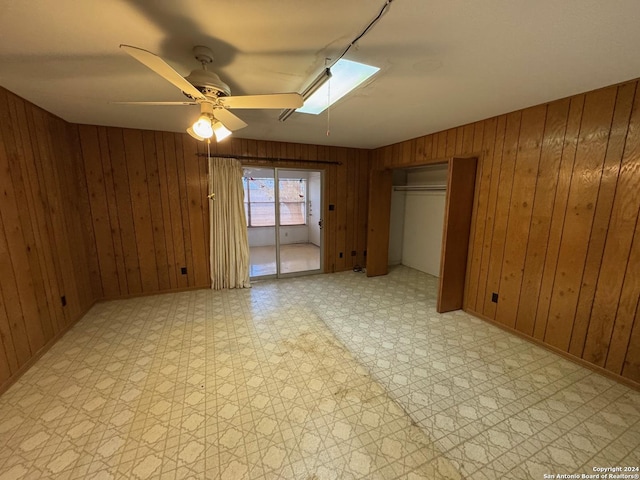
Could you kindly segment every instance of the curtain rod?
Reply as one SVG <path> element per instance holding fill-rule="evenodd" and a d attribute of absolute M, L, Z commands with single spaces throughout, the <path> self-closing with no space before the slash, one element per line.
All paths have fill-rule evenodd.
<path fill-rule="evenodd" d="M 226 158 L 242 160 L 258 160 L 270 162 L 301 162 L 308 163 L 319 164 L 342 165 L 342 162 L 335 161 L 321 160 L 310 160 L 292 159 L 288 159 L 273 157 L 262 157 L 241 155 L 221 154 L 211 154 L 210 156 L 213 157 Z M 206 153 L 199 152 L 195 154 L 199 157 L 208 157 L 209 155 Z"/>

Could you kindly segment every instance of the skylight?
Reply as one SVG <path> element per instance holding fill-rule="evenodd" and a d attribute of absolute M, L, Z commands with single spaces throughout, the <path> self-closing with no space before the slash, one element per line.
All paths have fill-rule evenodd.
<path fill-rule="evenodd" d="M 334 103 L 356 88 L 380 70 L 380 68 L 344 59 L 340 59 L 331 68 L 331 78 L 315 92 L 305 100 L 304 105 L 296 110 L 296 112 L 312 114 L 319 114 Z"/>

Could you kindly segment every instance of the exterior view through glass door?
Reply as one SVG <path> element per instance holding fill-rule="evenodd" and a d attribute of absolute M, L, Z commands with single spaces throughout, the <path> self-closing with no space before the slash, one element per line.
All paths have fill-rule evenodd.
<path fill-rule="evenodd" d="M 257 167 L 245 167 L 244 171 L 245 209 L 247 220 L 250 255 L 250 277 L 255 278 L 272 278 L 322 272 L 322 172 L 318 171 Z"/>

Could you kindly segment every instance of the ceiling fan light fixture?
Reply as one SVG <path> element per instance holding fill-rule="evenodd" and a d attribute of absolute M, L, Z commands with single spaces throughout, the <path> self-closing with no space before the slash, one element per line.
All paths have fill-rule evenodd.
<path fill-rule="evenodd" d="M 195 132 L 192 127 L 188 127 L 186 131 L 190 136 L 199 141 L 202 141 L 207 140 L 203 137 L 202 137 L 195 133 Z"/>
<path fill-rule="evenodd" d="M 219 142 L 223 140 L 232 134 L 232 132 L 224 126 L 221 122 L 216 120 L 212 125 L 213 131 L 216 137 L 217 142 Z"/>
<path fill-rule="evenodd" d="M 207 115 L 201 115 L 197 121 L 193 124 L 192 128 L 195 133 L 199 136 L 205 139 L 213 137 L 214 131 L 212 125 L 212 119 Z"/>

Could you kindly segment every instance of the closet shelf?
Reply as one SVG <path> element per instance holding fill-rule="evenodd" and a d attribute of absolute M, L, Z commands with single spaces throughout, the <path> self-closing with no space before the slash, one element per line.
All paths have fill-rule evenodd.
<path fill-rule="evenodd" d="M 446 185 L 409 185 L 403 186 L 399 185 L 397 186 L 393 186 L 393 191 L 446 191 Z"/>

